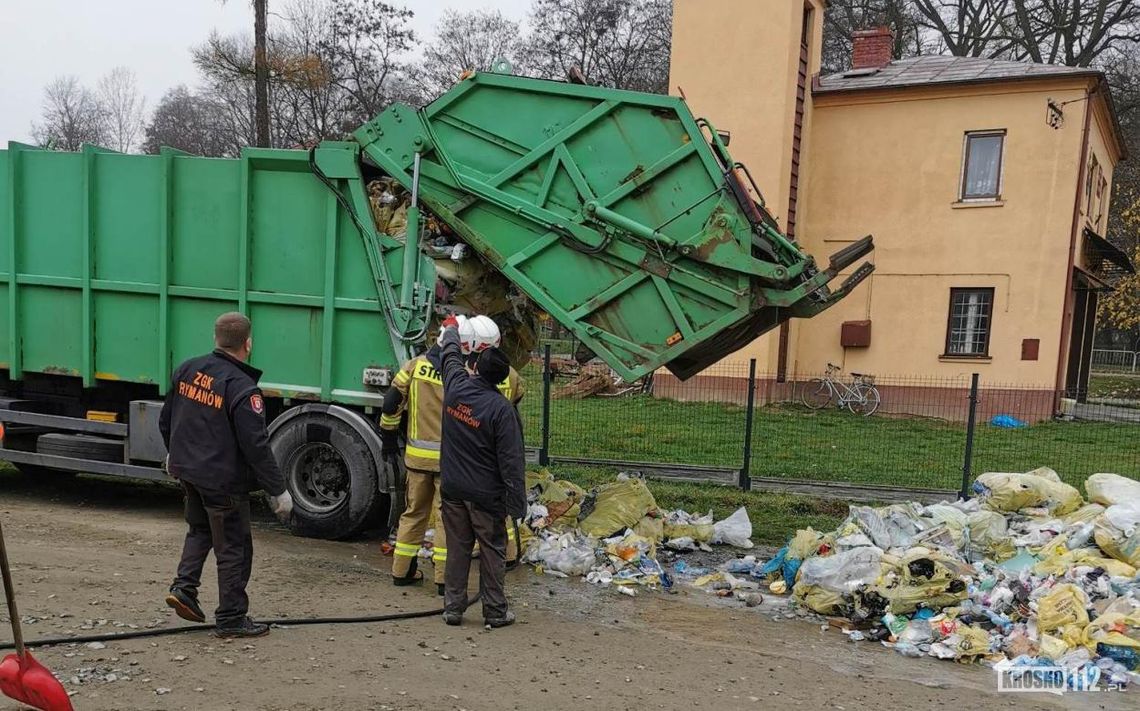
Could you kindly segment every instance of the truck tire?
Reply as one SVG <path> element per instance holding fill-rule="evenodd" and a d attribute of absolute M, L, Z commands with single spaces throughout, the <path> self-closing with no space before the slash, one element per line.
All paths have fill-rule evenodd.
<path fill-rule="evenodd" d="M 270 446 L 278 462 L 294 502 L 294 513 L 290 524 L 291 532 L 301 536 L 335 540 L 353 537 L 376 523 L 387 497 L 381 496 L 377 460 L 367 439 L 368 431 L 361 432 L 359 423 L 337 415 L 333 407 L 322 410 L 286 412 L 270 429 Z"/>
<path fill-rule="evenodd" d="M 99 461 L 123 463 L 124 459 L 124 444 L 121 440 L 111 439 L 82 434 L 49 433 L 38 436 L 36 443 L 36 452 L 44 454 Z"/>

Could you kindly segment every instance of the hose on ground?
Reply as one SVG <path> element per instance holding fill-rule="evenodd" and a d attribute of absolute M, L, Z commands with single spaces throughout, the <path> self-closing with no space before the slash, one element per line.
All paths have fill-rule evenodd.
<path fill-rule="evenodd" d="M 43 638 L 34 640 L 25 640 L 24 645 L 29 648 L 34 648 L 64 644 L 73 644 L 97 642 L 111 642 L 212 630 L 216 629 L 214 624 L 193 624 L 184 626 L 70 637 Z M 441 615 L 444 609 L 437 609 L 366 616 L 344 617 L 288 618 L 258 620 L 265 624 L 291 627 L 296 626 L 375 623 L 415 619 Z M 12 650 L 16 647 L 12 641 L 1 641 L 0 651 Z M 480 598 L 476 596 L 469 601 L 468 606 L 472 605 Z"/>

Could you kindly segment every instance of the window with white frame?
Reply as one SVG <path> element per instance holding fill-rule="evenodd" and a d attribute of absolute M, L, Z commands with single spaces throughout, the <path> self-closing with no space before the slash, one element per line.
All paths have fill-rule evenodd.
<path fill-rule="evenodd" d="M 963 156 L 962 176 L 959 196 L 961 201 L 997 200 L 1001 198 L 1005 130 L 1000 130 L 966 132 Z"/>
<path fill-rule="evenodd" d="M 985 357 L 989 355 L 989 344 L 991 331 L 994 288 L 951 288 L 945 352 L 947 356 Z"/>

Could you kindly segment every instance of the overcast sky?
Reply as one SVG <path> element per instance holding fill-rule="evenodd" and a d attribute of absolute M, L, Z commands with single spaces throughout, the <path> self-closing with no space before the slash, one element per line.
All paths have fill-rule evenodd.
<path fill-rule="evenodd" d="M 58 75 L 74 74 L 84 84 L 93 87 L 101 76 L 120 64 L 133 70 L 150 109 L 167 89 L 181 84 L 194 85 L 197 79 L 188 49 L 201 42 L 215 29 L 223 33 L 252 32 L 252 7 L 247 0 L 61 0 L 0 0 L 0 26 L 5 30 L 0 45 L 0 147 L 10 140 L 30 142 L 31 124 L 39 118 L 43 87 Z M 524 18 L 530 0 L 391 0 L 395 5 L 404 4 L 415 12 L 413 27 L 422 38 L 428 36 L 443 9 L 469 10 L 495 6 L 514 19 Z M 277 0 L 270 0 L 269 6 L 272 11 Z"/>

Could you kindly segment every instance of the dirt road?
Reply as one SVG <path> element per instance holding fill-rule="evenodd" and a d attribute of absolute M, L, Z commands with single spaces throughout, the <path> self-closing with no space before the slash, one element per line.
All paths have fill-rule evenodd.
<path fill-rule="evenodd" d="M 998 695 L 991 669 L 906 658 L 871 643 L 852 644 L 843 635 L 800 620 L 773 621 L 772 609 L 716 608 L 705 594 L 645 594 L 632 599 L 574 581 L 557 580 L 520 569 L 509 576 L 509 592 L 523 625 L 485 633 L 476 609 L 462 628 L 445 627 L 437 618 L 382 624 L 282 629 L 255 641 L 222 642 L 203 633 L 108 644 L 103 650 L 73 644 L 42 650 L 39 658 L 64 678 L 77 709 L 293 709 L 458 709 L 503 711 L 507 709 L 862 709 L 1023 707 L 1028 708 L 1135 708 L 1136 694 Z M 17 473 L 0 471 L 0 516 L 9 542 L 21 599 L 21 616 L 36 620 L 25 627 L 28 638 L 176 623 L 162 600 L 179 552 L 183 528 L 178 494 L 172 489 L 82 478 L 32 486 Z M 264 617 L 349 615 L 430 609 L 440 604 L 429 588 L 403 592 L 386 583 L 389 560 L 380 556 L 376 542 L 328 543 L 290 537 L 266 516 L 257 521 L 255 570 L 250 590 L 254 614 Z M 207 610 L 215 601 L 214 577 L 209 574 L 202 591 Z M 18 708 L 0 699 L 0 710 Z"/>

